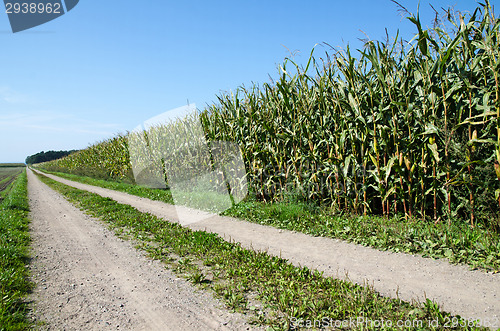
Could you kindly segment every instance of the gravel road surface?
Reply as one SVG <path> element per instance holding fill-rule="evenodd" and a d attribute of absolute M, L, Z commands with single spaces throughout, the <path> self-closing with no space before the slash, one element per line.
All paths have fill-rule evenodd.
<path fill-rule="evenodd" d="M 46 330 L 228 330 L 241 330 L 254 329 L 242 315 L 230 313 L 209 293 L 198 289 L 168 270 L 159 262 L 147 258 L 133 247 L 130 242 L 119 239 L 101 223 L 89 217 L 69 203 L 60 195 L 41 182 L 32 172 L 28 171 L 28 184 L 31 213 L 31 229 L 33 257 L 30 267 L 36 287 L 30 299 L 34 301 L 33 319 L 42 323 L 41 329 Z"/>
<path fill-rule="evenodd" d="M 150 213 L 174 222 L 181 220 L 181 224 L 196 230 L 203 230 L 216 233 L 228 240 L 239 242 L 245 247 L 266 251 L 270 254 L 287 259 L 295 265 L 318 269 L 326 275 L 350 280 L 359 284 L 369 284 L 382 295 L 401 298 L 406 301 L 431 299 L 437 301 L 444 310 L 468 318 L 480 319 L 485 323 L 492 323 L 494 328 L 500 328 L 500 274 L 487 273 L 477 270 L 471 271 L 467 266 L 450 264 L 445 259 L 435 260 L 407 254 L 376 250 L 371 248 L 329 238 L 313 237 L 303 234 L 247 222 L 228 217 L 222 217 L 184 208 L 175 207 L 171 205 L 111 190 L 70 181 L 53 175 L 47 176 L 65 184 L 111 198 L 120 203 L 131 205 L 141 211 Z"/>

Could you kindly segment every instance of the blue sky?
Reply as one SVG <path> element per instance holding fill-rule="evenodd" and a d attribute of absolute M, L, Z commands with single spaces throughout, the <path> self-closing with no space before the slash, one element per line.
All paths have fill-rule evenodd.
<path fill-rule="evenodd" d="M 25 157 L 40 151 L 78 149 L 133 129 L 146 120 L 171 109 L 186 105 L 188 100 L 201 108 L 215 100 L 218 93 L 235 89 L 242 84 L 261 83 L 277 76 L 277 66 L 292 52 L 299 63 L 305 63 L 312 48 L 325 42 L 333 46 L 360 48 L 360 38 L 384 39 L 386 27 L 391 37 L 399 30 L 404 39 L 411 39 L 415 31 L 411 23 L 401 17 L 396 5 L 389 0 L 353 0 L 349 1 L 323 0 L 297 1 L 292 0 L 242 1 L 180 1 L 82 0 L 73 10 L 57 19 L 32 29 L 13 34 L 2 4 L 0 12 L 0 38 L 2 46 L 0 56 L 0 162 L 23 162 Z M 434 16 L 430 3 L 436 8 L 453 6 L 462 11 L 473 11 L 478 4 L 473 0 L 420 0 L 421 21 L 430 27 Z M 400 0 L 401 4 L 415 13 L 419 2 L 414 0 Z M 314 53 L 321 57 L 328 48 L 320 45 Z M 498 0 L 490 0 L 494 6 Z"/>

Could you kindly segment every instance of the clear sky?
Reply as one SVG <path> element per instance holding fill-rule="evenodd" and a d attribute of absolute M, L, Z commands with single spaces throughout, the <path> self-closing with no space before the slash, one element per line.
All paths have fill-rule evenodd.
<path fill-rule="evenodd" d="M 159 0 L 138 1 L 124 0 L 81 0 L 73 10 L 59 18 L 30 30 L 12 34 L 4 6 L 0 4 L 0 138 L 0 162 L 24 162 L 26 156 L 42 151 L 80 149 L 96 142 L 133 129 L 147 119 L 191 102 L 201 108 L 215 100 L 218 93 L 235 89 L 242 84 L 261 83 L 277 76 L 277 65 L 293 52 L 298 63 L 305 63 L 315 44 L 327 43 L 333 46 L 360 48 L 359 38 L 384 39 L 386 27 L 391 37 L 399 29 L 402 36 L 410 40 L 416 31 L 410 22 L 402 18 L 396 5 L 389 0 L 303 0 L 181 1 Z M 434 14 L 429 2 L 436 8 L 453 6 L 460 11 L 473 11 L 478 3 L 473 0 L 420 0 L 420 13 L 423 24 L 431 27 Z M 400 0 L 402 4 L 414 13 L 419 2 L 415 0 Z M 318 45 L 315 52 L 319 56 L 329 48 Z M 494 7 L 498 0 L 490 0 Z"/>

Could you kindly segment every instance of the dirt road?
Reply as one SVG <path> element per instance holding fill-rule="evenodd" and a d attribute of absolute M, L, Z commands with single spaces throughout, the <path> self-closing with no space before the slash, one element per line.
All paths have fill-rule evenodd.
<path fill-rule="evenodd" d="M 444 310 L 468 318 L 480 319 L 485 322 L 492 323 L 495 328 L 500 328 L 500 274 L 485 273 L 480 271 L 470 271 L 467 266 L 450 264 L 445 260 L 435 260 L 399 253 L 385 252 L 333 239 L 309 236 L 293 232 L 241 221 L 227 217 L 200 215 L 197 211 L 192 211 L 192 218 L 188 222 L 190 210 L 181 210 L 182 215 L 181 220 L 192 229 L 214 232 L 224 237 L 241 243 L 246 247 L 266 251 L 270 254 L 279 255 L 295 265 L 305 266 L 323 271 L 325 275 L 348 279 L 359 284 L 370 284 L 383 295 L 400 298 L 406 301 L 430 299 L 437 301 Z M 179 221 L 178 211 L 171 205 L 106 189 L 69 181 L 55 176 L 48 176 L 65 184 L 111 198 L 120 203 L 128 204 L 144 212 L 148 212 L 172 221 Z"/>
<path fill-rule="evenodd" d="M 152 261 L 139 253 L 131 244 L 116 237 L 100 223 L 84 214 L 40 181 L 32 172 L 28 171 L 28 184 L 31 213 L 31 234 L 33 241 L 33 259 L 31 265 L 33 279 L 37 285 L 30 299 L 35 301 L 33 316 L 37 321 L 46 323 L 40 329 L 55 330 L 245 330 L 251 328 L 242 315 L 230 313 L 208 293 L 198 290 L 166 269 L 158 262 Z"/>

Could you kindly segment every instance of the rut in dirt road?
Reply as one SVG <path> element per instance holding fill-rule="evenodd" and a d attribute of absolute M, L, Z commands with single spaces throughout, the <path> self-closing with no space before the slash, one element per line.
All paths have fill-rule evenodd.
<path fill-rule="evenodd" d="M 310 236 L 303 234 L 247 222 L 231 218 L 214 215 L 204 219 L 200 218 L 200 212 L 183 208 L 177 208 L 168 204 L 134 196 L 124 193 L 71 181 L 52 175 L 47 176 L 64 184 L 111 198 L 120 203 L 130 205 L 143 212 L 147 212 L 171 221 L 179 221 L 178 210 L 183 213 L 181 220 L 186 221 L 184 225 L 194 230 L 203 230 L 216 233 L 228 240 L 240 242 L 244 247 L 267 251 L 270 255 L 281 256 L 295 265 L 305 266 L 322 271 L 326 275 L 350 280 L 359 284 L 369 284 L 382 295 L 399 298 L 409 302 L 413 300 L 422 301 L 426 298 L 436 301 L 446 311 L 467 318 L 481 319 L 485 323 L 492 323 L 495 328 L 500 327 L 500 274 L 487 273 L 477 270 L 472 271 L 465 265 L 452 265 L 443 259 L 436 260 L 405 254 L 378 250 L 334 239 Z M 186 215 L 191 213 L 191 221 Z"/>
<path fill-rule="evenodd" d="M 245 330 L 250 328 L 242 315 L 230 313 L 208 293 L 196 289 L 184 280 L 167 270 L 157 261 L 152 261 L 139 253 L 131 244 L 118 238 L 100 223 L 86 215 L 69 203 L 60 195 L 41 182 L 32 172 L 28 170 L 28 185 L 31 215 L 32 254 L 34 258 L 30 266 L 36 287 L 30 299 L 34 301 L 33 318 L 38 322 L 46 323 L 41 329 L 58 330 Z"/>

